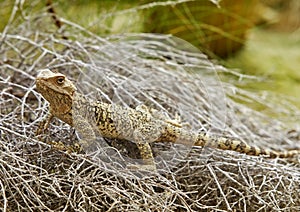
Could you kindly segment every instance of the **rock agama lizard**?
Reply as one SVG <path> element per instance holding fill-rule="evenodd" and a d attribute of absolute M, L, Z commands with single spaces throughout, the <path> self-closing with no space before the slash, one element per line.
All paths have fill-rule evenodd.
<path fill-rule="evenodd" d="M 154 110 L 142 105 L 135 108 L 123 107 L 113 104 L 90 100 L 78 92 L 74 84 L 63 74 L 44 69 L 40 71 L 36 79 L 36 87 L 38 91 L 50 104 L 50 112 L 48 116 L 40 125 L 37 134 L 42 133 L 48 126 L 53 117 L 55 117 L 72 126 L 83 135 L 83 140 L 79 143 L 83 148 L 88 147 L 95 137 L 97 132 L 106 138 L 123 139 L 135 142 L 140 151 L 141 156 L 146 166 L 150 169 L 155 169 L 155 164 L 151 148 L 149 143 L 154 142 L 168 142 L 205 147 L 204 146 L 225 150 L 230 150 L 256 156 L 261 155 L 265 155 L 271 158 L 279 157 L 283 158 L 290 157 L 300 153 L 300 150 L 275 151 L 252 146 L 241 140 L 211 135 L 204 132 L 195 132 L 184 129 L 176 120 L 170 120 L 165 117 L 155 115 Z"/>

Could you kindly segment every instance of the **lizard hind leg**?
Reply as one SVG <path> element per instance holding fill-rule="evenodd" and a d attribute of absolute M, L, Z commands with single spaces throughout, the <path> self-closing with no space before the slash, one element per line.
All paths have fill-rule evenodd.
<path fill-rule="evenodd" d="M 149 143 L 146 143 L 142 142 L 144 143 L 136 143 L 140 153 L 142 159 L 144 164 L 140 165 L 131 165 L 127 166 L 128 168 L 138 170 L 143 170 L 157 172 L 156 166 L 152 151 L 151 146 L 150 147 Z"/>
<path fill-rule="evenodd" d="M 137 146 L 139 150 L 145 166 L 146 170 L 155 171 L 156 171 L 156 166 L 151 147 L 149 143 L 137 143 Z"/>

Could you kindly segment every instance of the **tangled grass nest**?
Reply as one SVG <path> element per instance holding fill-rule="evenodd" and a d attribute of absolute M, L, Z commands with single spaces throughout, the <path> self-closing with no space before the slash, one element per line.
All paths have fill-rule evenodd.
<path fill-rule="evenodd" d="M 269 92 L 255 93 L 238 88 L 237 84 L 260 79 L 241 75 L 211 62 L 205 56 L 182 41 L 169 36 L 146 34 L 124 35 L 115 35 L 102 38 L 67 20 L 59 19 L 64 25 L 57 30 L 50 14 L 43 10 L 36 13 L 30 13 L 25 9 L 17 16 L 18 2 L 17 0 L 10 20 L 0 37 L 0 169 L 0 206 L 3 211 L 204 211 L 208 210 L 225 211 L 300 211 L 300 173 L 299 158 L 285 159 L 272 159 L 250 156 L 229 151 L 190 147 L 182 157 L 174 157 L 176 162 L 169 165 L 162 172 L 149 175 L 138 175 L 128 170 L 116 168 L 114 157 L 124 154 L 132 154 L 111 146 L 115 154 L 99 158 L 91 157 L 87 154 L 61 151 L 50 144 L 54 142 L 68 144 L 76 143 L 78 139 L 74 130 L 57 119 L 50 127 L 44 138 L 36 137 L 35 132 L 39 122 L 47 114 L 48 104 L 35 89 L 34 83 L 38 70 L 45 68 L 58 69 L 76 81 L 82 92 L 94 98 L 98 97 L 103 101 L 133 106 L 141 103 L 153 106 L 175 116 L 177 112 L 192 127 L 227 136 L 234 136 L 256 146 L 280 150 L 299 148 L 299 112 L 288 99 L 273 95 Z M 153 148 L 167 148 L 168 150 L 162 162 L 174 154 L 181 154 L 179 145 L 154 144 Z M 253 103 L 258 104 L 269 114 L 276 114 L 276 119 L 248 107 Z M 227 81 L 220 81 L 216 73 L 227 76 Z"/>

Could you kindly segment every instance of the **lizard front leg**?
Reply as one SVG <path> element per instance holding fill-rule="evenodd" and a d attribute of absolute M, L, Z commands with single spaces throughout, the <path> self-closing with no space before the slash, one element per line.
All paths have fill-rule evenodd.
<path fill-rule="evenodd" d="M 79 142 L 81 146 L 81 148 L 79 149 L 83 150 L 87 152 L 92 151 L 93 143 L 96 139 L 96 135 L 94 131 L 94 129 L 91 125 L 89 121 L 81 116 L 77 115 L 73 122 L 74 127 L 80 134 L 82 138 L 80 138 Z"/>
<path fill-rule="evenodd" d="M 38 128 L 35 135 L 38 136 L 44 133 L 48 128 L 51 122 L 55 116 L 50 112 L 39 124 Z M 65 145 L 61 142 L 52 142 L 54 141 L 47 142 L 43 140 L 45 139 L 41 139 L 42 141 L 51 145 L 55 148 L 64 151 L 68 151 L 69 153 L 69 149 L 65 147 Z"/>
<path fill-rule="evenodd" d="M 43 133 L 49 126 L 49 125 L 53 119 L 54 117 L 55 116 L 51 113 L 49 113 L 39 124 L 38 128 L 36 132 L 36 136 L 37 136 Z"/>

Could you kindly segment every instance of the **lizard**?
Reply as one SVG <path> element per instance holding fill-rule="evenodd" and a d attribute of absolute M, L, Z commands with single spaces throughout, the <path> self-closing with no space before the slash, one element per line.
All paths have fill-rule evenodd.
<path fill-rule="evenodd" d="M 150 145 L 151 142 L 167 142 L 204 147 L 204 146 L 224 150 L 229 150 L 254 156 L 264 155 L 270 158 L 274 158 L 278 157 L 283 158 L 292 157 L 300 153 L 300 150 L 289 150 L 277 151 L 250 145 L 244 141 L 234 138 L 212 135 L 202 131 L 198 132 L 185 129 L 175 120 L 171 120 L 166 117 L 155 115 L 155 109 L 151 109 L 144 105 L 140 105 L 135 108 L 125 107 L 115 104 L 106 103 L 92 100 L 79 93 L 74 83 L 63 74 L 47 69 L 42 69 L 36 77 L 36 89 L 49 103 L 50 107 L 49 114 L 40 124 L 37 131 L 37 136 L 48 128 L 50 122 L 55 117 L 72 126 L 82 134 L 84 138 L 79 142 L 82 147 L 87 148 L 96 136 L 95 131 L 105 138 L 123 139 L 135 142 L 146 167 L 146 169 L 155 170 L 155 163 Z"/>

